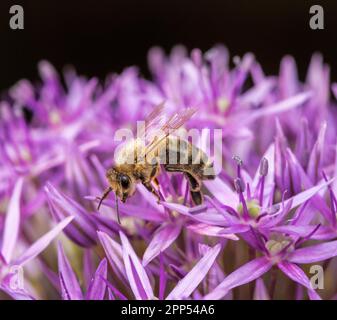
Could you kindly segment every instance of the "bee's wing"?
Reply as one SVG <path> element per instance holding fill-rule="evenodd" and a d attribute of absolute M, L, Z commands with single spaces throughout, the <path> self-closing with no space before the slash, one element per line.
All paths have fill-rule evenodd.
<path fill-rule="evenodd" d="M 146 131 L 145 136 L 145 140 L 147 144 L 145 150 L 145 154 L 146 154 L 152 151 L 166 138 L 176 130 L 180 128 L 183 124 L 189 120 L 197 110 L 196 108 L 185 108 L 170 115 L 166 111 L 162 103 L 161 105 L 157 106 L 154 110 L 150 115 L 149 125 L 145 125 Z"/>
<path fill-rule="evenodd" d="M 159 131 L 165 120 L 167 116 L 167 113 L 164 106 L 164 102 L 162 102 L 162 103 L 156 106 L 150 114 L 146 117 L 145 121 L 145 125 L 141 128 L 140 132 L 137 133 L 139 138 L 146 144 L 147 144 L 152 141 L 153 138 L 152 138 L 155 133 L 155 132 Z"/>

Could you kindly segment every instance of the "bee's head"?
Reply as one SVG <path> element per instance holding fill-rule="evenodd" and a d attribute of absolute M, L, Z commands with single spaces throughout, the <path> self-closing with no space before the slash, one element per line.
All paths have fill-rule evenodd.
<path fill-rule="evenodd" d="M 123 202 L 125 202 L 127 198 L 133 195 L 135 191 L 135 183 L 133 177 L 128 174 L 124 171 L 116 168 L 111 168 L 106 172 L 106 176 L 108 180 L 110 186 L 112 190 L 121 200 Z"/>

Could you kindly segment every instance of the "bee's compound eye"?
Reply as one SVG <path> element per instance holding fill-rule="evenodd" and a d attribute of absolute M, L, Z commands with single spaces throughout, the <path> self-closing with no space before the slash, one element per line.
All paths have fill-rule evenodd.
<path fill-rule="evenodd" d="M 130 185 L 130 180 L 128 176 L 126 175 L 121 175 L 120 180 L 121 185 L 123 189 L 128 189 Z"/>

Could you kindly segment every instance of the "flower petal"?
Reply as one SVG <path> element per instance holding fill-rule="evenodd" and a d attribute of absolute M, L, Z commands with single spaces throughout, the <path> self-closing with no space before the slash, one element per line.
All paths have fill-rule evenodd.
<path fill-rule="evenodd" d="M 310 281 L 306 275 L 303 270 L 296 265 L 287 261 L 283 261 L 279 263 L 278 262 L 278 266 L 282 272 L 286 275 L 292 280 L 300 284 L 305 287 L 310 291 L 314 291 L 311 285 Z"/>
<path fill-rule="evenodd" d="M 282 113 L 292 109 L 301 106 L 305 102 L 312 96 L 312 92 L 303 92 L 286 99 L 282 100 L 275 103 L 269 106 L 253 111 L 248 112 L 244 114 L 236 115 L 226 119 L 228 123 L 227 124 L 224 131 L 225 134 L 229 133 L 237 128 L 237 123 L 239 122 L 241 126 L 246 125 L 254 121 L 259 118 L 279 113 Z"/>
<path fill-rule="evenodd" d="M 316 291 L 312 290 L 307 290 L 309 299 L 312 300 L 322 300 L 322 298 L 318 295 Z"/>
<path fill-rule="evenodd" d="M 137 300 L 148 300 L 153 298 L 154 296 L 152 288 L 147 274 L 144 268 L 140 262 L 131 245 L 124 233 L 120 231 L 120 236 L 122 244 L 123 252 L 123 258 L 127 277 L 130 283 L 131 288 Z"/>
<path fill-rule="evenodd" d="M 325 135 L 326 135 L 327 123 L 323 122 L 320 129 L 317 140 L 311 152 L 310 156 L 307 170 L 309 178 L 313 181 L 317 181 L 318 176 L 321 172 L 322 161 L 324 145 Z"/>
<path fill-rule="evenodd" d="M 128 216 L 135 217 L 140 219 L 158 222 L 162 222 L 166 220 L 166 218 L 165 214 L 158 210 L 150 207 L 149 206 L 145 207 L 137 205 L 121 203 L 119 205 L 119 212 L 124 214 Z M 102 206 L 107 206 L 115 210 L 115 201 L 113 200 L 106 199 L 102 202 Z M 97 197 L 91 196 L 85 196 L 84 198 L 88 200 L 90 200 L 98 202 L 98 201 Z"/>
<path fill-rule="evenodd" d="M 6 286 L 2 285 L 0 285 L 0 291 L 2 291 L 6 293 L 7 295 L 16 300 L 35 300 L 35 298 L 27 292 L 24 290 L 13 290 Z"/>
<path fill-rule="evenodd" d="M 51 184 L 47 183 L 45 187 L 46 192 L 51 214 L 56 221 L 60 220 L 67 216 L 72 215 L 75 217 L 74 222 L 65 229 L 65 234 L 72 240 L 76 243 L 84 247 L 89 247 L 95 244 L 97 236 L 96 234 L 97 226 L 95 218 L 88 213 L 84 208 L 72 199 L 64 194 L 58 190 Z"/>
<path fill-rule="evenodd" d="M 195 213 L 196 207 L 192 208 L 190 208 L 180 204 L 167 202 L 161 202 L 162 205 L 167 208 L 173 211 L 176 211 L 181 214 L 185 215 L 194 220 L 211 225 L 220 225 L 227 226 L 229 222 L 229 221 L 224 215 L 220 213 L 215 209 L 214 208 L 210 209 L 205 206 L 200 209 L 204 212 L 200 213 Z M 234 216 L 230 223 L 232 223 L 232 221 L 238 221 Z"/>
<path fill-rule="evenodd" d="M 291 151 L 288 147 L 286 156 L 289 163 L 290 167 L 295 167 L 291 170 L 296 171 L 297 171 L 297 176 L 296 180 L 300 180 L 301 186 L 302 184 L 305 189 L 311 190 L 309 188 L 313 187 L 312 183 L 302 167 L 298 161 L 296 157 Z M 331 217 L 330 210 L 325 201 L 319 194 L 314 194 L 311 199 L 311 197 L 310 196 L 311 203 L 327 220 L 331 222 Z M 329 185 L 329 180 L 325 185 Z M 336 181 L 336 179 L 333 180 Z"/>
<path fill-rule="evenodd" d="M 216 237 L 219 237 L 234 240 L 239 240 L 239 239 L 231 230 L 232 227 L 226 228 L 224 228 L 216 226 L 212 226 L 202 223 L 198 223 L 196 224 L 190 224 L 186 227 L 190 230 L 198 234 Z M 246 227 L 242 226 L 242 229 L 246 229 L 242 232 L 249 230 L 249 227 L 245 228 Z M 238 231 L 240 231 L 239 228 Z M 241 224 L 240 227 L 241 229 Z"/>
<path fill-rule="evenodd" d="M 90 282 L 91 284 L 92 277 L 94 273 L 94 264 L 92 253 L 90 249 L 84 249 L 83 256 L 83 280 L 85 284 L 86 288 L 89 288 Z"/>
<path fill-rule="evenodd" d="M 205 300 L 221 299 L 232 289 L 234 288 L 250 282 L 260 277 L 265 273 L 272 267 L 272 263 L 265 257 L 261 257 L 253 260 L 240 267 L 227 276 L 218 286 L 204 297 Z"/>
<path fill-rule="evenodd" d="M 262 278 L 258 278 L 256 281 L 256 283 L 254 293 L 254 300 L 270 300 L 270 298 L 266 287 Z"/>
<path fill-rule="evenodd" d="M 218 177 L 217 177 L 213 180 L 204 181 L 204 184 L 206 187 L 215 198 L 222 203 L 234 208 L 238 205 L 238 201 L 237 196 L 233 190 L 225 183 Z"/>
<path fill-rule="evenodd" d="M 66 256 L 62 247 L 61 242 L 58 245 L 58 266 L 59 272 L 60 284 L 62 291 L 62 296 L 64 300 L 82 300 L 83 298 L 82 292 L 79 283 L 75 274 Z"/>
<path fill-rule="evenodd" d="M 106 283 L 101 279 L 107 279 L 107 260 L 104 258 L 100 263 L 96 271 L 88 289 L 86 297 L 87 300 L 103 300 L 105 295 L 106 287 Z"/>
<path fill-rule="evenodd" d="M 62 230 L 72 221 L 74 217 L 72 216 L 71 216 L 66 218 L 60 222 L 52 229 L 41 237 L 30 246 L 13 264 L 18 264 L 23 265 L 29 261 L 33 259 L 38 255 L 50 244 L 53 239 L 57 237 Z"/>
<path fill-rule="evenodd" d="M 123 261 L 123 254 L 122 247 L 108 235 L 104 232 L 98 231 L 97 233 L 106 255 L 113 270 L 119 277 L 127 278 L 126 275 L 124 266 Z"/>
<path fill-rule="evenodd" d="M 308 91 L 309 92 L 303 92 L 286 99 L 279 101 L 270 106 L 256 110 L 256 111 L 252 112 L 248 119 L 250 121 L 252 121 L 262 116 L 272 115 L 277 113 L 281 113 L 292 109 L 300 106 L 305 102 L 312 96 L 312 92 Z"/>
<path fill-rule="evenodd" d="M 8 264 L 11 259 L 14 250 L 18 235 L 20 223 L 20 201 L 22 190 L 23 182 L 23 178 L 19 178 L 15 185 L 8 207 L 4 228 L 3 234 L 3 238 L 1 252 L 3 257 Z"/>
<path fill-rule="evenodd" d="M 170 293 L 167 297 L 167 300 L 178 299 L 183 299 L 189 297 L 192 293 L 198 286 L 205 277 L 215 261 L 221 249 L 221 245 L 217 244 L 212 248 L 205 254 L 185 277 L 179 281 L 177 285 Z"/>
<path fill-rule="evenodd" d="M 282 225 L 280 226 L 272 227 L 268 230 L 274 232 L 284 233 L 296 236 L 303 237 L 307 236 L 309 234 L 315 229 L 315 226 L 311 225 L 304 226 L 290 225 Z M 318 232 L 320 228 L 316 231 Z"/>
<path fill-rule="evenodd" d="M 167 280 L 167 275 L 165 271 L 164 264 L 164 260 L 163 255 L 164 254 L 160 253 L 160 258 L 159 275 L 159 299 L 162 300 L 164 299 L 165 292 Z"/>
<path fill-rule="evenodd" d="M 310 199 L 320 191 L 326 187 L 335 180 L 333 179 L 335 178 L 331 179 L 327 182 L 324 182 L 320 184 L 302 192 L 291 198 L 287 199 L 284 203 L 285 207 L 289 202 L 292 202 L 291 209 L 296 207 L 301 204 Z"/>
<path fill-rule="evenodd" d="M 101 278 L 103 282 L 105 282 L 109 290 L 111 290 L 113 294 L 121 300 L 129 300 L 116 288 L 107 280 L 103 278 Z"/>
<path fill-rule="evenodd" d="M 153 237 L 144 254 L 143 259 L 143 265 L 145 266 L 162 252 L 166 250 L 176 239 L 179 235 L 181 230 L 181 224 L 170 224 L 172 223 L 161 226 L 156 232 Z"/>
<path fill-rule="evenodd" d="M 310 263 L 322 261 L 337 256 L 337 240 L 333 241 L 319 244 L 298 249 L 292 252 L 288 256 L 288 260 L 295 263 Z"/>

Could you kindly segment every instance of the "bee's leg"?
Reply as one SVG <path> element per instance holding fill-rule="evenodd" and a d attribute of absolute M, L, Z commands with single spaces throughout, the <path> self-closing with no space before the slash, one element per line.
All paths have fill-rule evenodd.
<path fill-rule="evenodd" d="M 169 172 L 180 172 L 184 173 L 185 177 L 188 179 L 190 187 L 190 192 L 192 199 L 195 204 L 195 205 L 199 205 L 203 203 L 203 195 L 201 191 L 200 192 L 201 187 L 201 183 L 199 179 L 193 174 L 189 171 L 188 171 L 176 166 L 165 166 L 165 170 Z"/>
<path fill-rule="evenodd" d="M 142 184 L 144 185 L 146 189 L 150 192 L 157 198 L 157 202 L 159 203 L 161 199 L 160 198 L 159 194 L 158 193 L 153 187 L 150 182 L 143 182 Z"/>
<path fill-rule="evenodd" d="M 155 187 L 158 191 L 159 193 L 161 189 L 160 190 L 160 185 L 158 180 L 156 177 L 152 179 L 152 181 Z"/>
<path fill-rule="evenodd" d="M 159 191 L 160 189 L 160 185 L 158 180 L 157 177 L 160 171 L 160 158 L 158 157 L 156 157 L 152 167 L 152 170 L 150 176 L 150 181 L 152 181 L 155 186 Z M 148 183 L 153 190 L 151 183 L 149 182 L 146 183 L 147 185 Z M 153 193 L 156 192 L 157 194 L 157 191 L 155 189 L 154 192 L 148 189 L 150 191 Z M 159 197 L 158 195 L 157 199 Z M 145 186 L 145 183 L 143 183 L 144 184 Z"/>
<path fill-rule="evenodd" d="M 191 196 L 193 201 L 195 205 L 201 205 L 203 202 L 203 195 L 201 191 L 190 191 Z"/>
<path fill-rule="evenodd" d="M 153 180 L 152 180 L 155 186 L 158 188 L 160 187 L 159 182 L 157 178 L 153 178 Z"/>
<path fill-rule="evenodd" d="M 157 177 L 160 171 L 160 159 L 161 158 L 157 157 L 153 159 L 153 164 L 152 162 L 150 177 L 152 180 L 156 180 L 157 181 L 156 177 Z"/>
<path fill-rule="evenodd" d="M 185 175 L 189 182 L 190 186 L 190 192 L 192 199 L 195 204 L 195 205 L 199 205 L 203 203 L 203 195 L 200 189 L 201 189 L 201 184 L 200 182 L 195 176 L 188 172 L 184 172 Z"/>

